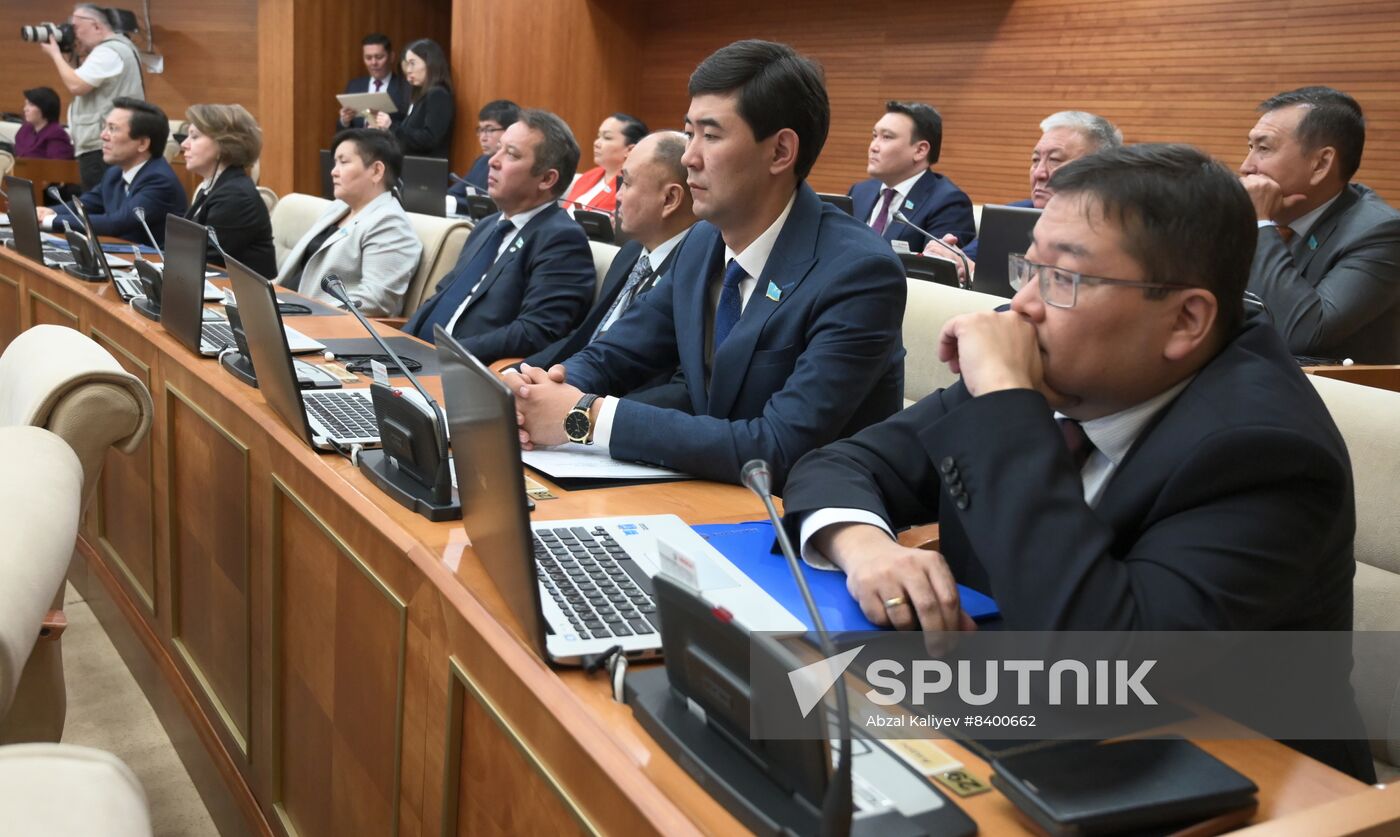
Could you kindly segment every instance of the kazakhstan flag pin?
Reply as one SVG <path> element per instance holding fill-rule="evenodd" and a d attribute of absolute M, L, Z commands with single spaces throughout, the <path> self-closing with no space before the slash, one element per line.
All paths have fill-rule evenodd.
<path fill-rule="evenodd" d="M 775 302 L 779 301 L 783 290 L 777 286 L 771 279 L 766 291 L 766 297 Z"/>
<path fill-rule="evenodd" d="M 904 200 L 904 208 L 907 210 L 912 210 L 915 208 L 913 202 L 909 199 Z"/>
<path fill-rule="evenodd" d="M 1308 241 L 1308 246 L 1310 250 L 1316 250 L 1318 246 L 1318 242 L 1315 236 L 1310 235 Z"/>

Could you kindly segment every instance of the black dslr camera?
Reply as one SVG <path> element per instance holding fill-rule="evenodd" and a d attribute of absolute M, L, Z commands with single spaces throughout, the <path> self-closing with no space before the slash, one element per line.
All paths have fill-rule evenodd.
<path fill-rule="evenodd" d="M 24 42 L 45 43 L 52 37 L 57 43 L 61 51 L 71 52 L 75 44 L 75 36 L 73 26 L 67 23 L 56 24 L 51 22 L 34 25 L 25 25 L 20 28 L 21 37 Z"/>

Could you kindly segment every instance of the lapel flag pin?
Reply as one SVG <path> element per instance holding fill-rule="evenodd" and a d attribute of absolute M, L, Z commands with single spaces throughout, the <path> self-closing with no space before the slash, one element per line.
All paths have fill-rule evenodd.
<path fill-rule="evenodd" d="M 1318 246 L 1318 241 L 1314 235 L 1310 235 L 1308 241 L 1308 245 L 1310 250 L 1316 250 Z"/>
<path fill-rule="evenodd" d="M 779 301 L 783 290 L 777 286 L 771 279 L 766 292 L 766 297 L 775 302 Z"/>
<path fill-rule="evenodd" d="M 915 208 L 912 200 L 906 199 L 904 202 L 904 208 L 908 210 L 912 210 Z"/>

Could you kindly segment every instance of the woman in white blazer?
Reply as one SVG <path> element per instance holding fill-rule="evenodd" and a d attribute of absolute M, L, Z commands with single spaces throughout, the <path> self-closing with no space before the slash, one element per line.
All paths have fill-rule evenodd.
<path fill-rule="evenodd" d="M 368 316 L 401 316 L 404 296 L 420 259 L 422 246 L 403 209 L 390 190 L 399 179 L 403 156 L 392 136 L 372 129 L 352 129 L 340 132 L 335 139 L 335 162 L 332 171 L 335 200 L 291 250 L 278 273 L 278 283 L 314 299 L 335 304 L 336 300 L 320 288 L 323 277 L 333 274 L 339 277 L 362 313 Z"/>

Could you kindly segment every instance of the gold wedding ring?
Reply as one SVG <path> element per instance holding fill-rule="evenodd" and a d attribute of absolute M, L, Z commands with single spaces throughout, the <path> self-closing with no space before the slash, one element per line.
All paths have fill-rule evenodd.
<path fill-rule="evenodd" d="M 885 599 L 883 603 L 885 608 L 887 611 L 893 608 L 908 604 L 908 599 L 903 595 L 897 596 Z"/>

